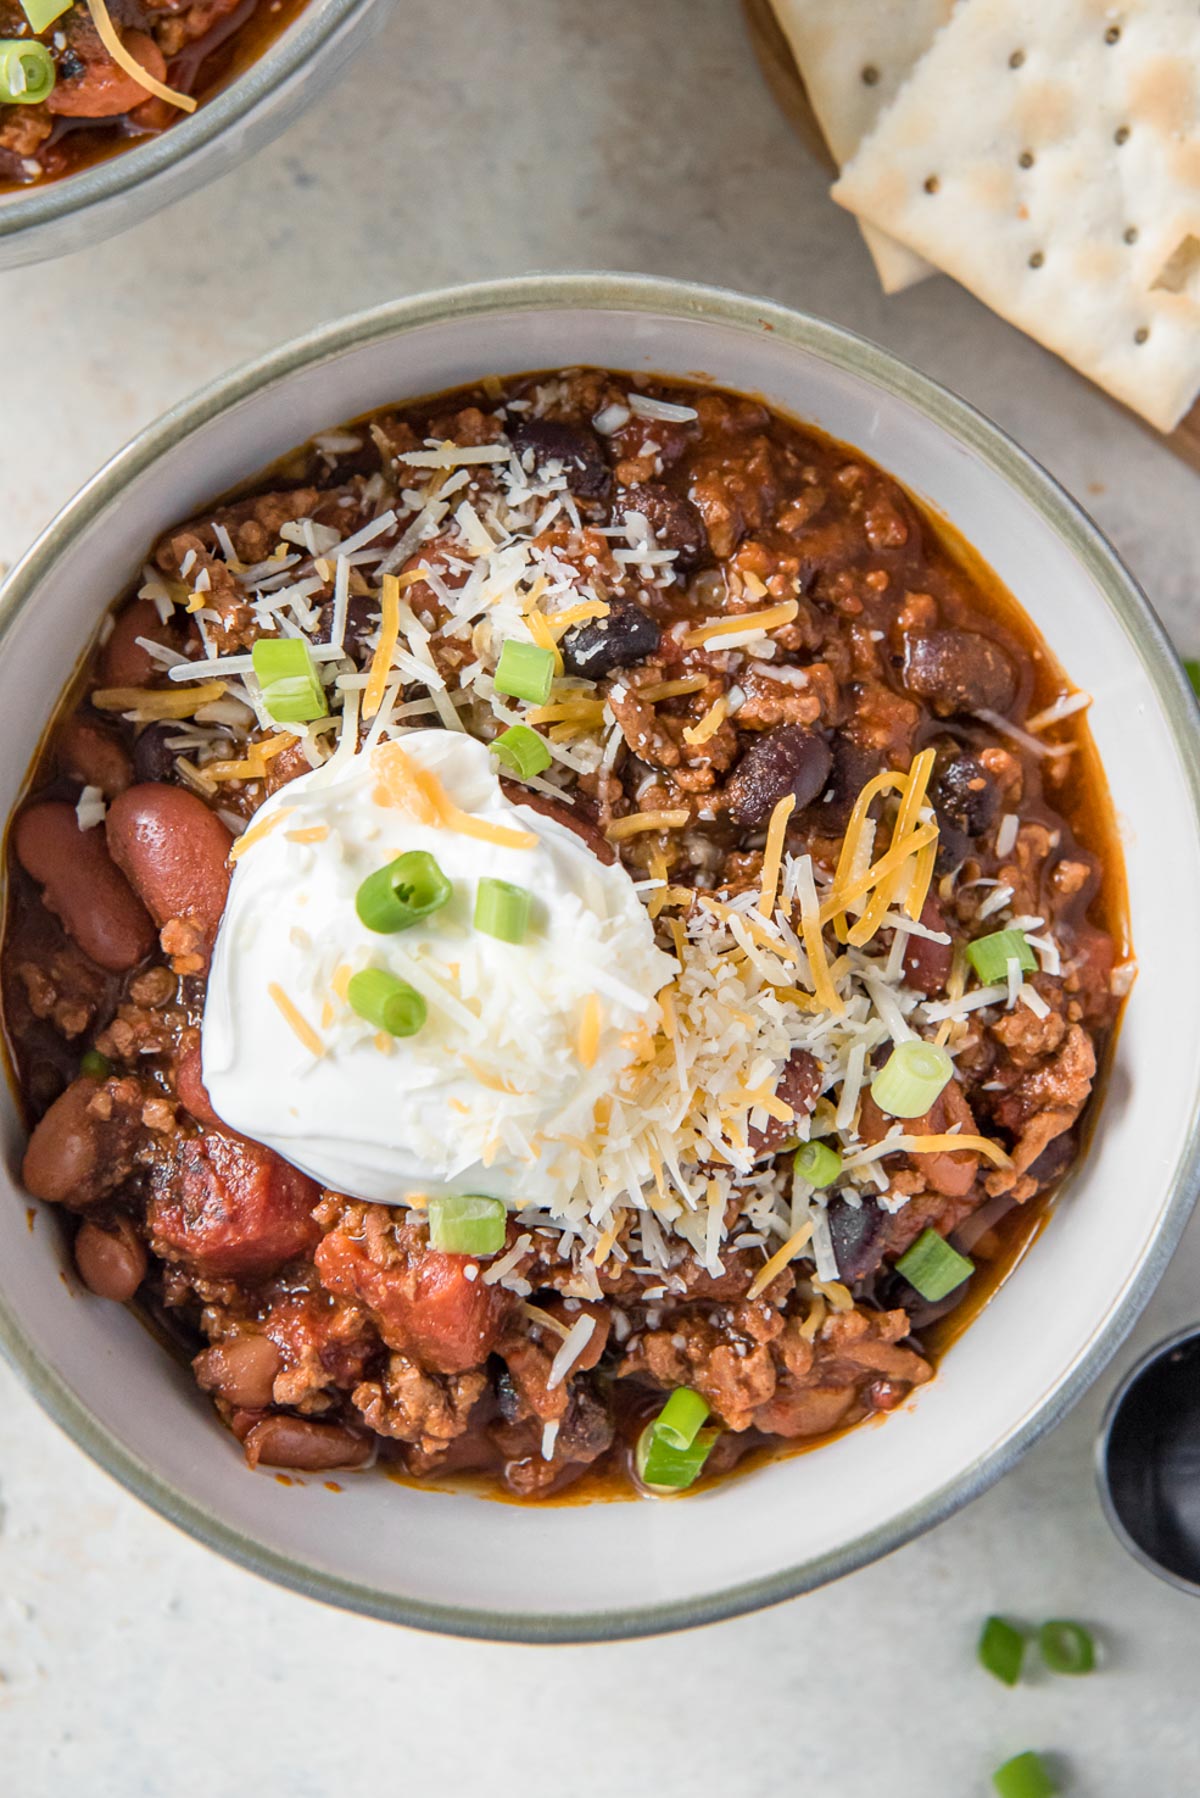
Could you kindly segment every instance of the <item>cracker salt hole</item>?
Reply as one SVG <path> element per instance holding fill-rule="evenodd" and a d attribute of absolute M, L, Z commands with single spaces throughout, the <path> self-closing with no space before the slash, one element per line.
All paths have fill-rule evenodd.
<path fill-rule="evenodd" d="M 924 190 L 930 194 L 937 194 L 940 184 L 939 179 L 936 175 L 931 175 L 924 181 Z"/>
<path fill-rule="evenodd" d="M 1127 142 L 1130 135 L 1130 128 L 1126 125 L 1121 125 L 1114 133 L 1114 143 L 1121 147 Z"/>
<path fill-rule="evenodd" d="M 1151 335 L 1148 327 L 1142 326 L 1137 329 L 1134 334 L 1134 342 L 1140 345 L 1146 343 Z"/>
<path fill-rule="evenodd" d="M 1113 45 L 1117 43 L 1121 36 L 1121 30 L 1119 26 L 1113 25 L 1108 28 L 1105 33 L 1105 42 L 1109 45 Z"/>
<path fill-rule="evenodd" d="M 1033 152 L 1026 150 L 1021 152 L 1018 158 L 1019 166 L 1024 169 L 1030 168 L 1034 165 L 1035 159 Z"/>
<path fill-rule="evenodd" d="M 861 72 L 861 78 L 863 83 L 868 86 L 873 86 L 877 84 L 879 80 L 879 73 L 878 69 L 871 65 L 866 65 Z"/>
<path fill-rule="evenodd" d="M 1025 59 L 1025 51 L 1017 49 L 1009 56 L 1009 68 L 1016 70 L 1023 66 Z"/>
<path fill-rule="evenodd" d="M 1040 251 L 1035 251 L 1030 256 L 1028 260 L 1028 266 L 1033 269 L 1037 269 L 1042 267 L 1044 263 L 1044 253 Z"/>
<path fill-rule="evenodd" d="M 1124 233 L 1124 242 L 1129 245 L 1136 244 L 1138 237 L 1138 232 L 1136 227 L 1130 226 Z"/>

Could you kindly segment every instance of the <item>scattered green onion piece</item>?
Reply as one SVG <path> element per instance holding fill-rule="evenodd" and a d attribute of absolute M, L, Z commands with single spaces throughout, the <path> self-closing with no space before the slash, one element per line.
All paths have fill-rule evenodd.
<path fill-rule="evenodd" d="M 21 6 L 34 33 L 41 34 L 61 15 L 69 10 L 75 0 L 21 0 Z"/>
<path fill-rule="evenodd" d="M 451 884 L 432 855 L 420 850 L 406 852 L 385 867 L 369 875 L 359 887 L 355 901 L 358 917 L 367 928 L 381 934 L 391 934 L 411 927 L 446 905 L 452 894 Z"/>
<path fill-rule="evenodd" d="M 1095 1650 L 1093 1637 L 1085 1627 L 1072 1620 L 1050 1620 L 1043 1624 L 1038 1635 L 1039 1646 L 1044 1663 L 1052 1672 L 1070 1675 L 1080 1675 L 1090 1673 L 1095 1667 Z"/>
<path fill-rule="evenodd" d="M 794 1158 L 794 1171 L 802 1179 L 814 1187 L 824 1187 L 833 1183 L 839 1176 L 842 1170 L 842 1157 L 839 1152 L 821 1141 L 810 1141 L 799 1145 Z"/>
<path fill-rule="evenodd" d="M 484 876 L 478 884 L 474 916 L 474 928 L 500 940 L 513 944 L 523 943 L 528 928 L 532 896 L 526 889 L 512 883 Z"/>
<path fill-rule="evenodd" d="M 348 982 L 347 995 L 350 1005 L 357 1014 L 380 1030 L 397 1037 L 407 1037 L 416 1034 L 426 1022 L 427 1010 L 425 999 L 406 982 L 384 970 L 368 969 L 355 974 Z"/>
<path fill-rule="evenodd" d="M 1200 660 L 1192 659 L 1184 659 L 1183 666 L 1194 692 L 1200 697 Z"/>
<path fill-rule="evenodd" d="M 1003 1683 L 1011 1687 L 1016 1685 L 1020 1676 L 1025 1649 L 1025 1639 L 1023 1633 L 998 1616 L 990 1616 L 985 1621 L 978 1641 L 977 1656 L 982 1667 Z"/>
<path fill-rule="evenodd" d="M 526 781 L 545 770 L 551 763 L 552 757 L 543 737 L 529 726 L 519 724 L 507 728 L 489 746 L 506 771 Z"/>
<path fill-rule="evenodd" d="M 638 1439 L 635 1452 L 635 1466 L 638 1478 L 650 1491 L 664 1494 L 682 1491 L 691 1486 L 699 1476 L 720 1432 L 715 1429 L 701 1430 L 687 1449 L 674 1448 L 656 1428 L 656 1423 L 650 1423 L 642 1432 Z"/>
<path fill-rule="evenodd" d="M 509 639 L 504 642 L 494 676 L 494 685 L 497 691 L 541 706 L 548 699 L 555 672 L 555 658 L 551 650 L 532 643 Z"/>
<path fill-rule="evenodd" d="M 254 673 L 261 687 L 264 706 L 275 722 L 286 724 L 311 721 L 328 715 L 328 704 L 323 686 L 314 665 L 308 643 L 302 638 L 263 638 L 255 641 L 251 650 Z"/>
<path fill-rule="evenodd" d="M 503 1201 L 470 1194 L 431 1198 L 428 1204 L 429 1237 L 431 1246 L 440 1252 L 485 1257 L 494 1255 L 502 1249 L 506 1239 L 507 1211 Z"/>
<path fill-rule="evenodd" d="M 1000 1798 L 1055 1798 L 1060 1789 L 1047 1770 L 1040 1756 L 1031 1750 L 1010 1759 L 993 1773 L 993 1785 Z"/>
<path fill-rule="evenodd" d="M 709 1414 L 709 1404 L 700 1394 L 688 1388 L 681 1387 L 674 1390 L 651 1427 L 660 1440 L 669 1448 L 680 1451 L 690 1449 Z"/>
<path fill-rule="evenodd" d="M 974 940 L 966 946 L 966 956 L 982 983 L 989 984 L 1006 980 L 1009 960 L 1016 959 L 1022 972 L 1035 972 L 1039 964 L 1023 932 L 1015 929 L 1004 929 Z"/>
<path fill-rule="evenodd" d="M 57 73 L 54 61 L 45 45 L 32 39 L 0 39 L 0 104 L 39 104 L 45 101 L 56 85 Z"/>
<path fill-rule="evenodd" d="M 913 1038 L 896 1045 L 887 1061 L 871 1082 L 871 1094 L 880 1110 L 891 1116 L 903 1118 L 919 1117 L 929 1111 L 953 1076 L 953 1064 L 945 1049 L 936 1044 Z"/>
<path fill-rule="evenodd" d="M 974 1271 L 974 1262 L 960 1254 L 932 1227 L 927 1227 L 906 1252 L 895 1263 L 896 1269 L 921 1296 L 930 1302 L 936 1302 L 947 1296 L 965 1281 Z"/>
<path fill-rule="evenodd" d="M 80 1069 L 82 1075 L 98 1080 L 105 1080 L 112 1072 L 112 1063 L 107 1057 L 97 1050 L 93 1048 L 85 1051 L 81 1058 Z"/>

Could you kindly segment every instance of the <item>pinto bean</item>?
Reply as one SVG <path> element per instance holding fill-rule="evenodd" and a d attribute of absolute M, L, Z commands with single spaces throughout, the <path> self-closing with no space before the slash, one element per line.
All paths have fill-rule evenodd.
<path fill-rule="evenodd" d="M 362 1466 L 371 1458 L 372 1446 L 368 1438 L 336 1425 L 319 1423 L 283 1414 L 277 1414 L 265 1418 L 251 1428 L 244 1440 L 246 1459 L 252 1469 L 260 1464 L 312 1472 Z"/>
<path fill-rule="evenodd" d="M 619 522 L 626 511 L 633 511 L 646 519 L 662 548 L 675 549 L 677 566 L 684 570 L 695 568 L 710 558 L 711 550 L 703 515 L 691 500 L 660 483 L 652 482 L 620 488 L 614 496 L 613 515 Z"/>
<path fill-rule="evenodd" d="M 149 916 L 109 854 L 101 828 L 80 831 L 74 808 L 65 802 L 52 801 L 30 807 L 18 817 L 14 835 L 15 852 L 22 867 L 41 886 L 43 902 L 61 921 L 68 934 L 95 964 L 112 972 L 126 971 L 141 962 L 155 947 L 155 935 Z"/>
<path fill-rule="evenodd" d="M 765 823 L 778 801 L 790 793 L 795 796 L 797 810 L 807 806 L 822 792 L 831 769 L 832 755 L 823 736 L 797 725 L 783 725 L 760 738 L 746 751 L 726 786 L 730 814 L 735 823 L 749 829 Z"/>
<path fill-rule="evenodd" d="M 148 600 L 134 600 L 117 615 L 110 635 L 101 653 L 98 684 L 103 688 L 145 685 L 159 670 L 149 653 L 136 640 L 140 637 L 168 646 L 173 644 L 173 633 L 161 619 L 154 604 Z"/>
<path fill-rule="evenodd" d="M 924 937 L 909 935 L 906 940 L 902 963 L 904 984 L 930 998 L 945 990 L 953 959 L 953 942 L 939 943 Z M 945 921 L 939 904 L 932 894 L 927 897 L 919 921 L 928 929 L 945 934 Z"/>
<path fill-rule="evenodd" d="M 590 620 L 567 631 L 561 642 L 565 672 L 597 682 L 616 670 L 640 663 L 657 650 L 661 639 L 660 627 L 641 606 L 632 601 L 618 599 L 611 602 L 607 617 Z"/>
<path fill-rule="evenodd" d="M 63 771 L 83 784 L 99 788 L 105 798 L 111 800 L 131 784 L 132 770 L 129 756 L 116 734 L 97 722 L 77 713 L 65 725 L 58 739 L 57 750 L 58 762 Z"/>
<path fill-rule="evenodd" d="M 211 952 L 228 892 L 230 876 L 227 857 L 234 838 L 224 823 L 194 794 L 181 787 L 148 784 L 132 787 L 110 806 L 106 822 L 109 851 L 160 927 L 178 917 L 193 923 Z"/>
<path fill-rule="evenodd" d="M 121 1217 L 112 1227 L 105 1228 L 89 1220 L 83 1223 L 75 1239 L 74 1254 L 77 1269 L 86 1286 L 98 1296 L 124 1304 L 133 1298 L 146 1275 L 148 1260 L 147 1252 L 129 1220 Z"/>
<path fill-rule="evenodd" d="M 590 428 L 561 421 L 533 418 L 523 418 L 509 426 L 509 437 L 522 461 L 530 454 L 534 471 L 539 474 L 550 463 L 560 463 L 570 491 L 584 498 L 603 498 L 611 485 L 611 473 L 599 436 Z"/>
<path fill-rule="evenodd" d="M 995 642 L 977 632 L 946 630 L 907 633 L 904 645 L 904 683 L 908 690 L 929 702 L 935 712 L 943 716 L 964 711 L 992 710 L 1003 713 L 1013 704 L 1017 689 L 1016 672 L 1009 657 Z"/>
<path fill-rule="evenodd" d="M 276 1344 L 266 1335 L 246 1334 L 228 1338 L 213 1345 L 195 1357 L 192 1365 L 198 1383 L 202 1389 L 222 1398 L 235 1407 L 253 1410 L 264 1409 L 271 1403 L 274 1381 L 282 1366 L 282 1357 Z"/>

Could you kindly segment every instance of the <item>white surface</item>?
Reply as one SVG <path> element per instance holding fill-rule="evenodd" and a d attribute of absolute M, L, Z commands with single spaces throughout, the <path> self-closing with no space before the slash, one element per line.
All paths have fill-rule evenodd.
<path fill-rule="evenodd" d="M 1076 1790 L 1104 1798 L 1185 1793 L 1193 1781 L 1195 1604 L 1144 1576 L 1110 1540 L 1091 1491 L 1089 1447 L 1102 1389 L 997 1489 L 931 1537 L 845 1583 L 771 1614 L 662 1643 L 584 1650 L 507 1650 L 433 1641 L 318 1610 L 223 1565 L 158 1522 L 84 1463 L 4 1375 L 0 1469 L 6 1517 L 0 1540 L 0 1728 L 12 1787 L 46 1796 L 256 1792 L 272 1798 L 366 1791 L 381 1783 L 470 1791 L 476 1766 L 456 1751 L 466 1715 L 492 1789 L 514 1794 L 557 1767 L 578 1793 L 689 1793 L 706 1774 L 724 1791 L 790 1794 L 807 1777 L 847 1798 L 894 1788 L 951 1797 L 981 1791 L 994 1762 L 1025 1746 L 1059 1747 L 1071 1756 Z M 771 109 L 727 0 L 615 0 L 602 11 L 580 0 L 510 0 L 451 11 L 424 0 L 398 18 L 368 68 L 253 166 L 119 243 L 59 265 L 5 277 L 0 319 L 23 347 L 6 369 L 0 555 L 11 559 L 94 464 L 140 423 L 236 358 L 346 308 L 441 281 L 557 264 L 605 264 L 725 280 L 824 312 L 886 342 L 979 403 L 1051 466 L 1100 518 L 1188 649 L 1200 644 L 1186 610 L 1200 553 L 1196 478 L 1059 366 L 940 280 L 885 304 L 850 221 L 823 199 L 821 177 Z M 973 1629 L 991 1607 L 1021 1615 L 1082 1614 L 1109 1626 L 1110 1665 L 1103 1677 L 1003 1691 L 970 1665 Z M 1192 1317 L 1200 1239 L 1194 1229 L 1138 1339 L 1143 1344 Z M 337 1710 L 353 1718 L 326 1731 L 319 1720 Z"/>

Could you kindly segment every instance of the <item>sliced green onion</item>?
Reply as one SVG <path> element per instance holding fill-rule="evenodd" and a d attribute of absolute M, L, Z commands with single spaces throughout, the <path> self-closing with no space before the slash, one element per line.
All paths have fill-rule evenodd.
<path fill-rule="evenodd" d="M 367 928 L 380 934 L 390 934 L 409 928 L 443 907 L 452 896 L 452 885 L 433 856 L 426 851 L 408 851 L 366 878 L 359 887 L 355 901 L 358 917 Z"/>
<path fill-rule="evenodd" d="M 880 1110 L 891 1116 L 905 1118 L 919 1117 L 929 1111 L 953 1076 L 953 1065 L 947 1051 L 936 1044 L 913 1038 L 896 1045 L 887 1061 L 871 1082 L 871 1094 Z"/>
<path fill-rule="evenodd" d="M 965 1281 L 974 1271 L 974 1262 L 960 1254 L 932 1227 L 927 1227 L 906 1252 L 895 1263 L 896 1269 L 922 1297 L 931 1302 L 936 1302 L 947 1296 Z"/>
<path fill-rule="evenodd" d="M 309 722 L 328 715 L 328 704 L 324 689 L 315 668 L 307 640 L 290 638 L 257 639 L 252 646 L 253 670 L 261 688 L 264 707 L 276 723 Z"/>
<path fill-rule="evenodd" d="M 1006 980 L 1009 960 L 1016 959 L 1022 972 L 1034 972 L 1038 966 L 1037 959 L 1023 932 L 1015 929 L 1004 929 L 974 940 L 966 946 L 966 956 L 982 983 L 989 984 Z"/>
<path fill-rule="evenodd" d="M 682 1387 L 674 1390 L 661 1411 L 650 1427 L 669 1449 L 680 1450 L 690 1449 L 709 1414 L 709 1405 L 701 1395 L 693 1390 Z"/>
<path fill-rule="evenodd" d="M 508 638 L 503 645 L 494 676 L 494 685 L 497 691 L 541 706 L 548 699 L 555 672 L 555 659 L 552 651 L 535 644 Z"/>
<path fill-rule="evenodd" d="M 347 997 L 353 1010 L 368 1022 L 392 1036 L 405 1037 L 416 1034 L 424 1025 L 427 1015 L 426 1001 L 414 988 L 399 978 L 383 970 L 370 969 L 354 974 L 348 982 Z"/>
<path fill-rule="evenodd" d="M 674 1448 L 657 1429 L 655 1423 L 651 1423 L 640 1434 L 635 1451 L 635 1466 L 638 1478 L 651 1492 L 672 1493 L 688 1489 L 697 1479 L 720 1432 L 715 1429 L 701 1430 L 686 1449 Z"/>
<path fill-rule="evenodd" d="M 0 40 L 0 104 L 41 104 L 56 86 L 57 73 L 54 61 L 45 45 L 36 39 Z"/>
<path fill-rule="evenodd" d="M 546 770 L 553 758 L 543 737 L 529 726 L 519 724 L 507 728 L 490 745 L 490 750 L 506 770 L 524 781 Z"/>
<path fill-rule="evenodd" d="M 532 896 L 524 887 L 485 876 L 478 884 L 474 916 L 475 928 L 500 940 L 514 944 L 523 943 L 528 927 Z"/>
<path fill-rule="evenodd" d="M 1194 692 L 1200 697 L 1200 660 L 1190 659 L 1184 659 L 1183 666 Z"/>
<path fill-rule="evenodd" d="M 794 1170 L 799 1177 L 814 1187 L 824 1187 L 836 1180 L 842 1171 L 842 1157 L 839 1152 L 820 1141 L 810 1141 L 799 1145 L 794 1158 Z"/>
<path fill-rule="evenodd" d="M 503 1248 L 506 1238 L 507 1212 L 503 1201 L 469 1194 L 431 1198 L 428 1203 L 429 1238 L 432 1248 L 445 1253 L 486 1257 L 497 1253 Z"/>
<path fill-rule="evenodd" d="M 990 1616 L 984 1623 L 977 1646 L 977 1656 L 982 1667 L 1003 1683 L 1011 1687 L 1017 1684 L 1020 1675 L 1025 1649 L 1025 1637 L 1020 1631 L 999 1616 Z"/>
<path fill-rule="evenodd" d="M 69 10 L 75 0 L 21 0 L 21 6 L 33 32 L 40 34 L 61 15 Z"/>
<path fill-rule="evenodd" d="M 107 1057 L 93 1047 L 83 1053 L 80 1063 L 80 1071 L 82 1075 L 98 1080 L 105 1080 L 112 1072 L 112 1063 Z"/>
<path fill-rule="evenodd" d="M 993 1785 L 1000 1798 L 1055 1798 L 1060 1789 L 1047 1770 L 1040 1756 L 1031 1750 L 1010 1759 L 993 1773 Z"/>
<path fill-rule="evenodd" d="M 1072 1620 L 1051 1620 L 1043 1624 L 1038 1635 L 1039 1646 L 1044 1663 L 1054 1673 L 1079 1675 L 1091 1672 L 1095 1665 L 1095 1650 L 1093 1637 L 1085 1627 Z"/>

